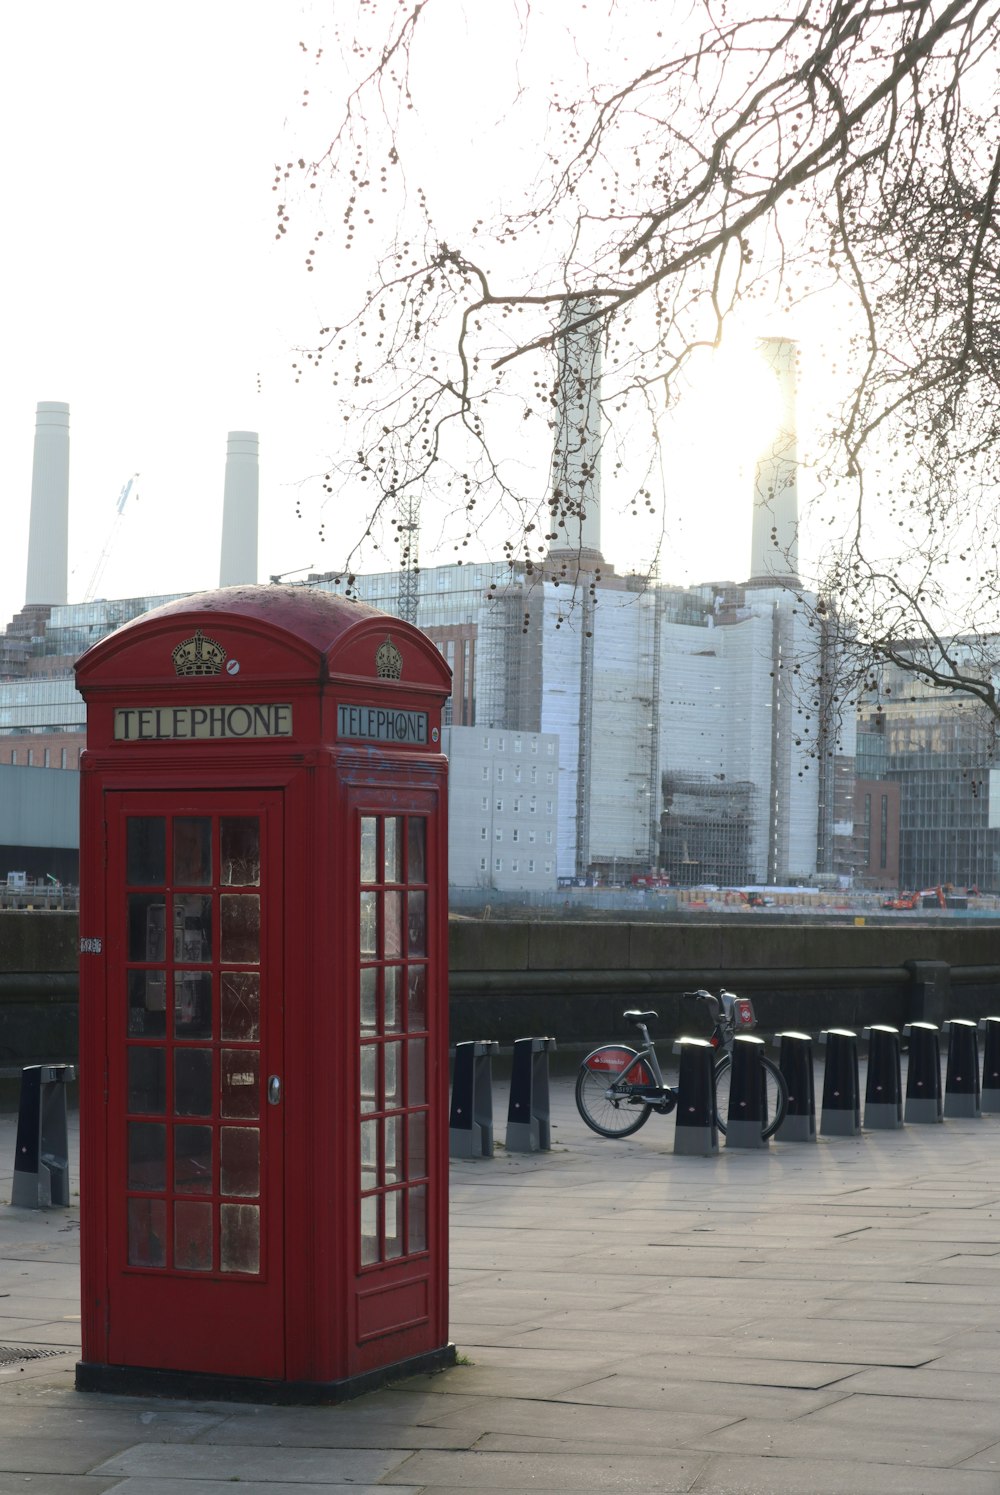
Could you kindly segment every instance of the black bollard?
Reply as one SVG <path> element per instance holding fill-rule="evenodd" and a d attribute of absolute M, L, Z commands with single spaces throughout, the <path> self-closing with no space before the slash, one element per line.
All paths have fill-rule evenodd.
<path fill-rule="evenodd" d="M 983 1113 L 1000 1113 L 1000 1017 L 990 1016 L 980 1019 L 978 1027 L 984 1034 L 984 1050 L 982 1068 L 981 1093 L 981 1109 Z"/>
<path fill-rule="evenodd" d="M 682 1037 L 673 1044 L 673 1053 L 680 1055 L 678 1096 L 674 1145 L 675 1154 L 697 1156 L 710 1156 L 719 1154 L 714 1073 L 716 1053 L 707 1038 Z"/>
<path fill-rule="evenodd" d="M 779 1141 L 815 1142 L 817 1138 L 813 1058 L 811 1035 L 789 1030 L 775 1035 L 774 1043 L 779 1047 L 779 1068 L 788 1088 L 788 1102 L 785 1117 L 775 1135 Z"/>
<path fill-rule="evenodd" d="M 939 1029 L 930 1022 L 915 1022 L 905 1026 L 903 1031 L 909 1041 L 906 1093 L 904 1118 L 907 1123 L 934 1124 L 943 1122 L 943 1096 L 942 1092 Z"/>
<path fill-rule="evenodd" d="M 944 1117 L 949 1118 L 977 1118 L 981 1116 L 980 1084 L 977 1023 L 970 1019 L 950 1019 L 942 1025 L 948 1033 L 948 1048 L 944 1104 Z"/>
<path fill-rule="evenodd" d="M 726 1146 L 741 1148 L 767 1148 L 770 1143 L 763 1134 L 766 1101 L 765 1072 L 760 1059 L 765 1040 L 751 1034 L 738 1033 L 733 1040 L 731 1081 L 727 1121 Z"/>
<path fill-rule="evenodd" d="M 868 1129 L 897 1129 L 903 1127 L 902 1085 L 899 1029 L 886 1025 L 873 1025 L 863 1029 L 869 1040 L 868 1061 L 864 1116 L 864 1126 Z"/>
<path fill-rule="evenodd" d="M 857 1135 L 861 1129 L 861 1116 L 857 1034 L 850 1030 L 835 1028 L 820 1033 L 820 1041 L 827 1049 L 820 1130 L 822 1135 Z"/>
<path fill-rule="evenodd" d="M 11 1205 L 24 1208 L 39 1208 L 51 1206 L 69 1206 L 70 1200 L 68 1149 L 67 1095 L 66 1084 L 76 1078 L 76 1067 L 65 1063 L 25 1066 L 22 1070 L 19 1110 L 12 1184 Z"/>
<path fill-rule="evenodd" d="M 500 1046 L 495 1040 L 461 1042 L 455 1045 L 455 1051 L 449 1131 L 449 1155 L 456 1158 L 471 1157 L 492 1157 L 494 1149 L 491 1057 Z"/>
<path fill-rule="evenodd" d="M 557 1047 L 553 1037 L 531 1037 L 516 1040 L 514 1044 L 506 1135 L 507 1151 L 533 1152 L 551 1149 L 549 1082 L 549 1053 Z"/>

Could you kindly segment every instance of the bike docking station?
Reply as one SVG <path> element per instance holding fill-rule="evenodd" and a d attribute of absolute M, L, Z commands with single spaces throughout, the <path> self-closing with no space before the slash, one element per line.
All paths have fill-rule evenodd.
<path fill-rule="evenodd" d="M 864 1117 L 864 1129 L 900 1129 L 903 1125 L 903 1107 L 900 1034 L 898 1029 L 887 1025 L 872 1025 L 862 1030 L 869 1040 Z"/>
<path fill-rule="evenodd" d="M 1000 1017 L 988 1016 L 979 1020 L 978 1028 L 984 1035 L 984 1049 L 982 1067 L 981 1092 L 981 1109 L 983 1113 L 994 1114 L 1000 1112 Z"/>
<path fill-rule="evenodd" d="M 275 585 L 225 588 L 165 604 L 104 638 L 77 661 L 77 685 L 87 704 L 87 746 L 81 762 L 80 1058 L 82 1354 L 75 1378 L 78 1390 L 291 1404 L 337 1402 L 392 1380 L 454 1363 L 448 1336 L 448 1112 L 447 763 L 439 739 L 451 675 L 438 649 L 415 626 L 316 588 Z"/>
<path fill-rule="evenodd" d="M 505 1144 L 507 1151 L 533 1152 L 551 1150 L 550 1096 L 549 1091 L 549 1053 L 556 1051 L 556 1040 L 551 1037 L 526 1037 L 514 1042 Z"/>
<path fill-rule="evenodd" d="M 736 1033 L 733 1040 L 732 1059 L 732 1074 L 727 1116 L 726 1147 L 749 1149 L 767 1148 L 770 1140 L 764 1133 L 766 1095 L 764 1073 L 760 1060 L 765 1041 L 753 1034 Z"/>
<path fill-rule="evenodd" d="M 716 1123 L 716 1099 L 714 1074 L 715 1052 L 709 1040 L 698 1037 L 681 1037 L 674 1044 L 672 1050 L 680 1059 L 674 1143 L 674 1154 L 701 1157 L 719 1155 L 719 1141 Z"/>
<path fill-rule="evenodd" d="M 940 1031 L 935 1024 L 921 1021 L 907 1024 L 902 1031 L 908 1042 L 908 1058 L 904 1118 L 906 1124 L 938 1124 L 944 1121 L 941 1073 Z"/>
<path fill-rule="evenodd" d="M 822 1135 L 855 1135 L 861 1132 L 860 1091 L 857 1034 L 847 1029 L 834 1028 L 821 1031 L 819 1042 L 826 1047 L 826 1057 L 820 1131 Z"/>
<path fill-rule="evenodd" d="M 787 1030 L 775 1035 L 774 1042 L 779 1049 L 779 1068 L 788 1088 L 788 1100 L 785 1116 L 775 1135 L 777 1141 L 802 1142 L 817 1142 L 813 1053 L 811 1035 L 793 1030 Z"/>
<path fill-rule="evenodd" d="M 458 1042 L 455 1047 L 449 1127 L 449 1155 L 453 1158 L 492 1157 L 494 1153 L 493 1096 L 492 1091 L 492 1058 L 499 1050 L 499 1043 L 493 1040 Z"/>
<path fill-rule="evenodd" d="M 67 1102 L 67 1083 L 76 1079 L 76 1067 L 68 1064 L 45 1064 L 22 1067 L 19 1107 L 12 1181 L 11 1206 L 30 1209 L 70 1206 L 70 1193 Z"/>
<path fill-rule="evenodd" d="M 941 1026 L 948 1034 L 948 1045 L 944 1105 L 944 1117 L 949 1118 L 977 1118 L 981 1116 L 978 1040 L 978 1025 L 972 1019 L 949 1019 Z"/>

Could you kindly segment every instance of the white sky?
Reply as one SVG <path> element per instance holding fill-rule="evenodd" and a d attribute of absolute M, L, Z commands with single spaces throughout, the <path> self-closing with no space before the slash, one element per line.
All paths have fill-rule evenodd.
<path fill-rule="evenodd" d="M 23 603 L 35 406 L 40 399 L 71 404 L 70 601 L 80 601 L 111 529 L 120 488 L 135 471 L 139 474 L 99 591 L 112 598 L 216 585 L 227 430 L 258 429 L 261 443 L 260 577 L 297 568 L 335 569 L 341 557 L 317 539 L 317 504 L 307 483 L 303 519 L 294 516 L 303 482 L 322 471 L 335 436 L 320 385 L 295 387 L 289 373 L 293 343 L 324 320 L 309 298 L 322 282 L 301 272 L 299 251 L 274 244 L 273 163 L 289 158 L 301 124 L 299 94 L 307 73 L 298 42 L 318 35 L 312 5 L 288 0 L 179 0 L 166 7 L 126 0 L 33 0 L 4 7 L 0 27 L 0 136 L 5 142 L 4 318 L 0 357 L 0 467 L 4 496 L 5 542 L 0 553 L 0 627 Z M 687 419 L 675 441 L 668 488 L 676 497 L 666 577 L 682 581 L 747 574 L 750 527 L 750 453 L 721 440 L 717 397 Z M 605 554 L 620 567 L 649 558 L 649 541 L 605 527 Z M 703 500 L 708 486 L 732 500 L 727 523 Z M 308 127 L 321 136 L 326 123 L 313 112 Z M 460 176 L 462 152 L 450 164 Z"/>

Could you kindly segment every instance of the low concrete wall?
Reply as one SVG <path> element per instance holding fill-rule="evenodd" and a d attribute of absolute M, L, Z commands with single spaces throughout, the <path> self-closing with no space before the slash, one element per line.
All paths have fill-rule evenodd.
<path fill-rule="evenodd" d="M 860 1027 L 875 1022 L 901 1023 L 917 1018 L 940 1022 L 947 1016 L 979 1017 L 1000 1010 L 1000 924 L 952 919 L 865 925 L 795 922 L 755 915 L 745 921 L 650 923 L 554 923 L 453 921 L 450 926 L 451 1041 L 492 1037 L 507 1045 L 518 1036 L 552 1034 L 564 1045 L 587 1045 L 627 1034 L 620 1013 L 628 1006 L 653 1007 L 661 1014 L 656 1033 L 665 1043 L 680 1031 L 693 1031 L 700 1011 L 683 1002 L 682 992 L 700 986 L 729 988 L 752 995 L 762 1029 Z M 77 914 L 69 912 L 0 912 L 0 1071 L 14 1072 L 24 1063 L 75 1060 L 77 1053 Z"/>

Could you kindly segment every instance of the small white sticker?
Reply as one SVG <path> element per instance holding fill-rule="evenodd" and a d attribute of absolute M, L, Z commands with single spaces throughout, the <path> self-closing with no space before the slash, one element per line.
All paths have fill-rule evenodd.
<path fill-rule="evenodd" d="M 102 953 L 102 938 L 81 937 L 79 941 L 79 950 L 81 954 L 98 954 Z"/>
<path fill-rule="evenodd" d="M 240 668 L 240 664 L 238 660 L 234 658 L 230 658 L 226 663 L 226 671 L 231 675 L 235 675 L 239 673 Z"/>

